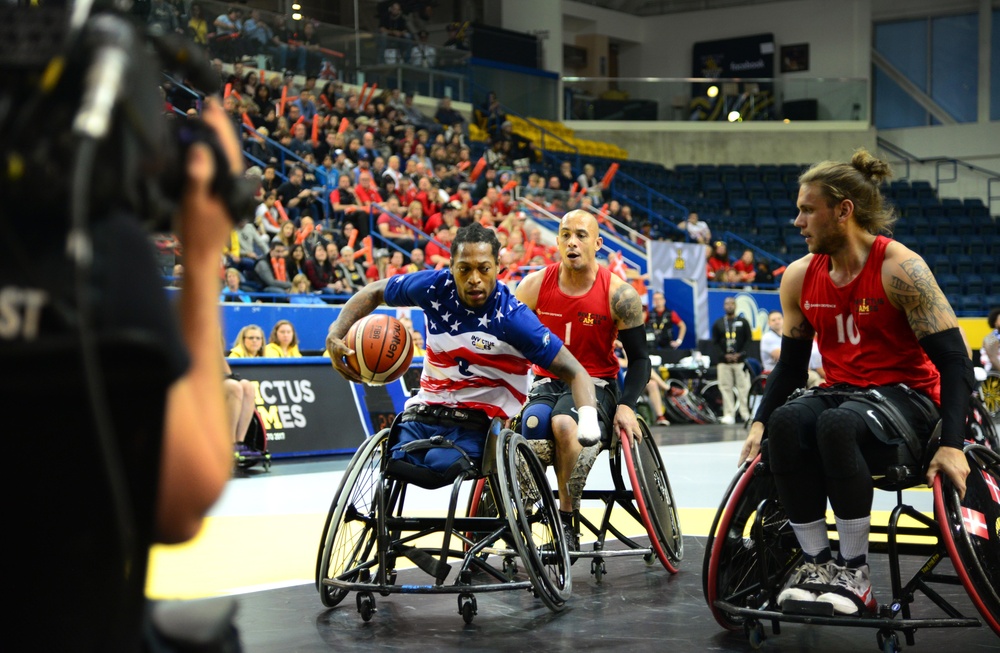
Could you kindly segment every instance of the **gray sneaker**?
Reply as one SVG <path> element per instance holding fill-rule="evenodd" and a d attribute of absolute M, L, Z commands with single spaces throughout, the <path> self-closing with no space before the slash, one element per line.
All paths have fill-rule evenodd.
<path fill-rule="evenodd" d="M 777 601 L 780 608 L 787 600 L 809 602 L 816 601 L 819 595 L 830 590 L 835 575 L 836 567 L 832 559 L 822 563 L 808 561 L 799 566 L 792 574 L 779 594 Z"/>
<path fill-rule="evenodd" d="M 868 564 L 862 564 L 855 567 L 833 565 L 836 573 L 832 583 L 832 587 L 817 597 L 816 601 L 832 604 L 835 612 L 839 614 L 854 615 L 859 613 L 874 614 L 879 607 L 873 593 L 870 580 L 870 570 Z"/>

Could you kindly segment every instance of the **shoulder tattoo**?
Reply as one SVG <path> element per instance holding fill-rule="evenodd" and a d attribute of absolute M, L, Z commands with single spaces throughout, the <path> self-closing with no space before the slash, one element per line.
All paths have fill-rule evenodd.
<path fill-rule="evenodd" d="M 644 324 L 642 318 L 642 308 L 641 301 L 637 293 L 633 287 L 627 284 L 621 284 L 613 293 L 611 300 L 611 305 L 614 316 L 618 318 L 624 325 L 626 329 Z"/>
<path fill-rule="evenodd" d="M 931 272 L 924 261 L 917 256 L 899 263 L 905 273 L 904 277 L 893 275 L 890 280 L 888 292 L 890 299 L 900 305 L 906 312 L 908 321 L 918 339 L 945 329 L 956 322 L 954 311 L 938 287 Z"/>

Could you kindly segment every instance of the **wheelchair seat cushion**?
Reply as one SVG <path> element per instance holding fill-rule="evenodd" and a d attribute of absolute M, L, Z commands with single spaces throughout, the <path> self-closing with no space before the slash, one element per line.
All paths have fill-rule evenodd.
<path fill-rule="evenodd" d="M 450 484 L 463 472 L 472 472 L 467 476 L 478 476 L 486 438 L 486 431 L 477 431 L 455 426 L 450 427 L 414 421 L 400 423 L 397 441 L 391 448 L 387 471 L 391 475 L 427 489 L 433 489 Z"/>

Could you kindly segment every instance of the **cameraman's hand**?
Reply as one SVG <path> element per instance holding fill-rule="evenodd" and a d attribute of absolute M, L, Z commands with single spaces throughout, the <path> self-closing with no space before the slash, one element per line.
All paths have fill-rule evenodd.
<path fill-rule="evenodd" d="M 214 156 L 208 145 L 195 144 L 190 149 L 186 163 L 188 181 L 181 204 L 180 231 L 186 256 L 204 253 L 214 258 L 220 248 L 227 242 L 234 216 L 229 216 L 223 200 L 211 194 L 211 183 L 216 173 Z M 207 98 L 202 116 L 203 121 L 214 130 L 220 146 L 230 164 L 229 174 L 238 175 L 242 173 L 242 159 L 238 142 L 231 124 L 218 102 L 213 98 Z"/>

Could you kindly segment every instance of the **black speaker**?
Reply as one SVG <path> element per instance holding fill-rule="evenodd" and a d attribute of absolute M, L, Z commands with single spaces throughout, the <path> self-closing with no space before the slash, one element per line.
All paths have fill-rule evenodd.
<path fill-rule="evenodd" d="M 791 120 L 805 120 L 814 121 L 818 119 L 818 101 L 815 99 L 804 99 L 784 102 L 783 107 L 784 118 Z"/>

